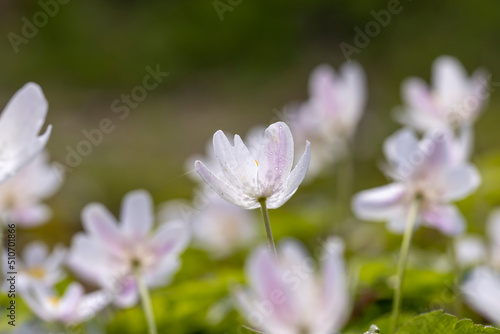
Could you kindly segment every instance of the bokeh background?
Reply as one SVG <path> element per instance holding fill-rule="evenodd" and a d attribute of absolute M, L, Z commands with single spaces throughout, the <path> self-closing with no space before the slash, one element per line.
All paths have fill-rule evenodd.
<path fill-rule="evenodd" d="M 371 12 L 386 9 L 388 2 L 383 0 L 337 0 L 285 1 L 243 0 L 220 18 L 212 1 L 150 0 L 81 1 L 73 0 L 59 6 L 59 12 L 15 53 L 9 40 L 8 33 L 21 34 L 23 16 L 30 20 L 41 8 L 37 1 L 0 0 L 0 104 L 4 105 L 16 90 L 29 80 L 41 84 L 50 104 L 48 122 L 55 127 L 48 148 L 52 161 L 65 163 L 68 147 L 75 148 L 84 137 L 82 131 L 97 128 L 103 117 L 112 119 L 116 127 L 80 164 L 67 173 L 63 188 L 49 201 L 55 215 L 48 224 L 35 229 L 18 231 L 20 246 L 37 239 L 69 245 L 73 234 L 80 230 L 80 212 L 88 202 L 103 202 L 117 214 L 122 196 L 128 191 L 140 188 L 149 190 L 157 203 L 172 199 L 192 197 L 194 184 L 186 174 L 185 161 L 192 154 L 204 151 L 205 144 L 217 129 L 243 134 L 254 125 L 272 123 L 288 102 L 306 100 L 308 74 L 317 65 L 326 62 L 338 68 L 346 60 L 339 47 L 341 41 L 354 45 L 355 27 L 361 28 L 374 19 Z M 469 72 L 483 66 L 492 73 L 493 89 L 500 87 L 500 3 L 495 0 L 484 0 L 479 3 L 463 0 L 401 1 L 402 13 L 392 16 L 390 23 L 352 58 L 363 66 L 368 77 L 369 97 L 367 109 L 359 128 L 353 154 L 354 177 L 353 192 L 382 184 L 387 181 L 378 168 L 382 160 L 381 147 L 383 140 L 401 126 L 392 117 L 394 108 L 400 104 L 400 84 L 407 76 L 419 76 L 429 81 L 432 60 L 446 53 L 461 60 Z M 360 332 L 390 309 L 391 292 L 387 281 L 393 271 L 400 238 L 386 233 L 383 225 L 353 221 L 339 230 L 335 227 L 348 200 L 337 198 L 337 168 L 333 167 L 315 182 L 305 186 L 282 208 L 270 212 L 276 239 L 288 236 L 299 238 L 312 248 L 316 246 L 319 238 L 335 232 L 347 239 L 347 252 L 353 272 L 361 273 L 351 329 Z M 211 261 L 202 251 L 190 250 L 183 256 L 183 265 L 172 285 L 153 294 L 160 331 L 172 333 L 246 333 L 235 311 L 225 309 L 228 285 L 243 280 L 244 251 L 224 261 Z M 474 161 L 480 169 L 484 179 L 481 190 L 460 204 L 472 232 L 482 232 L 489 209 L 500 204 L 500 138 L 498 134 L 500 94 L 493 90 L 488 108 L 477 123 Z M 428 309 L 446 292 L 452 281 L 439 262 L 446 245 L 445 239 L 435 232 L 423 229 L 417 233 L 413 271 L 408 276 L 408 300 L 405 304 L 408 314 Z M 121 121 L 111 109 L 111 102 L 141 83 L 149 65 L 171 74 Z M 137 308 L 120 312 L 108 327 L 108 333 L 139 333 L 144 326 L 143 314 Z M 221 313 L 212 307 L 217 302 Z M 443 301 L 444 307 L 451 307 L 451 303 Z"/>

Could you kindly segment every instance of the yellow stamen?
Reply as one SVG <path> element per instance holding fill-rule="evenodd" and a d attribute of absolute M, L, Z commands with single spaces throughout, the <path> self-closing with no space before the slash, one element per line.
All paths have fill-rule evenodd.
<path fill-rule="evenodd" d="M 27 271 L 27 274 L 32 277 L 37 279 L 41 279 L 45 277 L 46 273 L 45 269 L 39 266 L 35 266 Z"/>
<path fill-rule="evenodd" d="M 55 306 L 60 302 L 60 298 L 56 297 L 50 297 L 49 300 L 50 303 Z"/>
<path fill-rule="evenodd" d="M 258 167 L 259 165 L 257 160 L 256 159 L 255 161 L 257 165 Z"/>

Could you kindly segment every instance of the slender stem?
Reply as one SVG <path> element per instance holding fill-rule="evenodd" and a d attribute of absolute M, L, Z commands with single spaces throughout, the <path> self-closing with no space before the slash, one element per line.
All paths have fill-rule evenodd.
<path fill-rule="evenodd" d="M 448 248 L 453 268 L 453 271 L 455 279 L 453 283 L 453 294 L 455 299 L 453 304 L 455 314 L 457 317 L 461 317 L 463 303 L 462 305 L 462 299 L 460 293 L 456 293 L 458 284 L 456 283 L 459 282 L 462 276 L 462 271 L 457 258 L 455 250 L 455 239 L 450 237 Z"/>
<path fill-rule="evenodd" d="M 147 287 L 138 268 L 135 268 L 135 271 L 134 271 L 138 286 L 142 304 L 143 310 L 147 321 L 148 327 L 148 334 L 157 334 L 157 332 L 152 304 L 148 288 Z"/>
<path fill-rule="evenodd" d="M 269 216 L 265 198 L 258 200 L 261 205 L 261 210 L 264 222 L 267 238 L 269 250 L 273 253 L 276 259 L 277 257 L 277 253 L 275 245 L 271 228 Z"/>
<path fill-rule="evenodd" d="M 4 234 L 3 232 L 4 228 L 3 221 L 0 220 L 0 261 L 0 281 L 3 282 L 4 276 L 4 272 L 3 267 L 4 269 L 3 260 L 4 262 L 3 256 L 4 238 Z"/>
<path fill-rule="evenodd" d="M 390 334 L 394 334 L 396 330 L 397 326 L 401 303 L 402 291 L 409 252 L 413 235 L 415 223 L 417 216 L 418 209 L 419 205 L 419 201 L 415 200 L 411 205 L 408 215 L 407 222 L 403 238 L 398 265 L 398 269 L 396 287 L 395 295 L 393 301 L 393 307 L 391 321 L 391 327 Z"/>

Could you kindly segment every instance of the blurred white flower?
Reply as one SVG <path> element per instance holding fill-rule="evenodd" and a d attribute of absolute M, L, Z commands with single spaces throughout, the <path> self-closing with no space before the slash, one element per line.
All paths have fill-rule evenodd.
<path fill-rule="evenodd" d="M 469 274 L 462 288 L 467 304 L 483 316 L 498 326 L 500 326 L 500 273 L 492 268 L 483 266 L 475 269 Z"/>
<path fill-rule="evenodd" d="M 329 65 L 320 65 L 312 72 L 309 82 L 309 91 L 310 97 L 308 101 L 300 105 L 291 106 L 290 126 L 295 137 L 301 141 L 309 140 L 312 144 L 311 162 L 308 178 L 316 175 L 325 167 L 345 156 L 350 141 L 354 135 L 365 108 L 367 91 L 365 74 L 361 66 L 353 61 L 341 66 L 337 74 Z"/>
<path fill-rule="evenodd" d="M 343 253 L 343 243 L 337 239 L 329 239 L 317 259 L 321 262 L 321 270 L 316 272 L 313 260 L 307 253 L 299 242 L 290 240 L 281 243 L 279 249 L 279 261 L 264 247 L 257 248 L 251 255 L 246 266 L 247 279 L 250 285 L 250 289 L 237 289 L 235 296 L 239 310 L 251 327 L 269 334 L 298 334 L 303 333 L 328 334 L 342 329 L 348 319 L 350 311 L 350 306 Z"/>
<path fill-rule="evenodd" d="M 32 227 L 41 225 L 51 218 L 51 211 L 49 207 L 39 202 L 54 194 L 62 184 L 62 180 L 48 163 L 48 154 L 44 152 L 37 156 L 34 160 L 17 174 L 0 185 L 0 214 L 4 223 L 15 223 L 25 227 Z"/>
<path fill-rule="evenodd" d="M 409 208 L 416 199 L 420 201 L 416 224 L 424 224 L 438 229 L 445 234 L 453 235 L 463 233 L 465 226 L 465 220 L 455 205 L 450 203 L 464 198 L 469 195 L 479 186 L 481 179 L 477 169 L 469 163 L 457 159 L 454 149 L 453 139 L 449 133 L 433 134 L 427 133 L 423 139 L 419 141 L 415 134 L 407 129 L 403 129 L 387 139 L 384 146 L 385 155 L 388 160 L 389 166 L 387 173 L 396 182 L 381 187 L 360 192 L 353 199 L 352 204 L 354 212 L 360 219 L 374 221 L 387 221 L 389 230 L 401 234 L 405 229 Z"/>
<path fill-rule="evenodd" d="M 447 128 L 458 128 L 472 125 L 484 107 L 489 97 L 489 74 L 483 70 L 478 70 L 469 78 L 463 66 L 456 58 L 448 56 L 441 56 L 434 61 L 432 68 L 432 87 L 429 87 L 421 78 L 409 78 L 402 84 L 402 95 L 405 105 L 404 112 L 397 116 L 403 123 L 422 131 Z"/>
<path fill-rule="evenodd" d="M 455 256 L 458 264 L 463 267 L 469 267 L 483 263 L 485 263 L 488 257 L 488 252 L 484 241 L 482 237 L 475 235 L 467 235 L 456 240 L 454 245 L 455 249 Z"/>
<path fill-rule="evenodd" d="M 151 288 L 167 285 L 170 279 L 180 266 L 179 254 L 188 246 L 190 237 L 189 226 L 183 222 L 175 221 L 164 223 L 153 231 L 154 215 L 152 199 L 146 191 L 137 190 L 129 193 L 124 197 L 121 210 L 120 225 L 109 211 L 102 204 L 90 204 L 83 209 L 82 220 L 86 234 L 79 234 L 74 237 L 68 258 L 68 265 L 77 275 L 115 295 L 115 304 L 122 307 L 129 307 L 135 305 L 138 300 L 138 286 L 134 273 L 138 270 L 147 286 Z"/>
<path fill-rule="evenodd" d="M 195 161 L 195 168 L 208 185 L 223 198 L 229 202 L 247 209 L 255 209 L 261 206 L 260 201 L 265 200 L 267 207 L 272 209 L 280 207 L 294 194 L 304 178 L 307 171 L 310 159 L 310 144 L 306 141 L 306 151 L 293 170 L 294 145 L 292 135 L 287 125 L 281 121 L 271 125 L 265 130 L 264 137 L 258 148 L 253 148 L 244 144 L 239 135 L 234 136 L 234 146 L 220 129 L 214 136 L 214 150 L 222 170 L 222 176 L 217 175 L 218 171 L 211 171 L 200 161 Z"/>
<path fill-rule="evenodd" d="M 39 241 L 35 241 L 25 246 L 21 259 L 15 258 L 15 266 L 17 273 L 17 288 L 22 291 L 34 284 L 51 287 L 62 280 L 65 276 L 62 266 L 66 255 L 66 251 L 63 246 L 57 245 L 50 254 L 47 245 Z M 9 262 L 4 251 L 3 267 L 4 273 L 12 271 L 9 267 Z"/>
<path fill-rule="evenodd" d="M 491 265 L 495 267 L 496 269 L 500 271 L 500 207 L 491 212 L 488 220 L 487 227 L 487 235 L 491 243 L 490 248 L 490 261 Z"/>
<path fill-rule="evenodd" d="M 193 239 L 193 246 L 206 251 L 214 258 L 224 258 L 234 253 L 234 252 L 248 247 L 255 242 L 257 235 L 257 229 L 258 223 L 253 213 L 227 202 L 211 191 L 210 193 L 206 193 L 203 201 L 195 198 L 194 203 L 200 203 L 199 207 L 194 207 L 182 202 L 176 201 L 165 203 L 159 215 L 161 221 L 166 221 L 172 219 L 182 219 L 190 223 Z"/>
<path fill-rule="evenodd" d="M 44 134 L 40 136 L 38 135 L 44 122 L 47 113 L 48 105 L 41 89 L 36 83 L 27 83 L 14 95 L 4 109 L 0 117 L 0 183 L 11 177 L 34 158 L 43 148 L 46 144 L 49 138 L 51 130 L 50 124 Z"/>
<path fill-rule="evenodd" d="M 30 286 L 28 290 L 23 293 L 22 297 L 28 306 L 38 317 L 47 322 L 52 322 L 71 325 L 84 322 L 91 318 L 109 304 L 110 300 L 109 296 L 102 291 L 98 291 L 87 294 L 85 294 L 82 286 L 77 283 L 72 283 L 66 289 L 61 298 L 53 288 L 40 285 L 36 285 Z"/>

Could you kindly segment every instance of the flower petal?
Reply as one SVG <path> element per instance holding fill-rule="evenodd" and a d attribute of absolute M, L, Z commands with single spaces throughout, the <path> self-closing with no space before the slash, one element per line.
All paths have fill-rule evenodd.
<path fill-rule="evenodd" d="M 294 150 L 293 138 L 289 128 L 284 122 L 276 122 L 268 127 L 265 131 L 264 140 L 262 144 L 258 160 L 258 181 L 260 190 L 260 194 L 264 197 L 268 197 L 281 189 L 284 185 L 290 173 L 293 164 Z"/>
<path fill-rule="evenodd" d="M 34 241 L 26 246 L 23 252 L 23 258 L 25 265 L 29 268 L 35 266 L 39 266 L 43 265 L 43 264 L 46 259 L 48 255 L 48 249 L 47 245 L 39 241 Z"/>
<path fill-rule="evenodd" d="M 110 212 L 102 204 L 93 203 L 88 205 L 83 209 L 82 218 L 84 229 L 96 238 L 96 239 L 101 241 L 111 252 L 120 254 L 126 245 L 123 239 L 116 220 Z"/>
<path fill-rule="evenodd" d="M 244 208 L 247 209 L 254 209 L 260 207 L 260 205 L 257 201 L 257 198 L 253 198 L 243 192 L 235 187 L 224 180 L 218 177 L 213 173 L 200 161 L 195 161 L 195 167 L 197 171 L 204 180 L 210 187 L 213 190 L 217 193 L 224 199 L 229 202 Z"/>
<path fill-rule="evenodd" d="M 253 157 L 248 149 L 238 135 L 234 135 L 234 147 L 229 141 L 223 132 L 219 130 L 214 134 L 213 141 L 215 154 L 220 163 L 223 174 L 232 185 L 241 189 L 248 194 L 258 195 L 257 182 L 257 165 L 255 157 Z"/>
<path fill-rule="evenodd" d="M 122 203 L 120 216 L 123 232 L 131 238 L 141 239 L 147 235 L 153 226 L 154 218 L 153 202 L 149 193 L 143 190 L 138 190 L 127 193 Z"/>
<path fill-rule="evenodd" d="M 149 243 L 148 248 L 160 259 L 168 255 L 176 255 L 181 252 L 187 247 L 190 240 L 190 232 L 188 224 L 180 221 L 171 221 L 173 222 L 164 223 L 156 232 Z"/>
<path fill-rule="evenodd" d="M 393 183 L 391 184 L 363 191 L 354 196 L 352 203 L 352 209 L 354 213 L 359 219 L 371 221 L 381 221 L 388 220 L 397 213 L 398 213 L 405 204 L 407 195 L 407 189 L 403 183 Z"/>
<path fill-rule="evenodd" d="M 453 205 L 432 205 L 421 210 L 423 223 L 428 226 L 436 228 L 446 235 L 458 235 L 462 233 L 465 229 L 465 221 L 462 215 L 457 208 Z"/>
<path fill-rule="evenodd" d="M 435 60 L 432 66 L 432 81 L 434 86 L 443 102 L 444 106 L 450 108 L 461 102 L 468 90 L 468 76 L 463 66 L 456 58 L 448 56 L 441 56 Z"/>
<path fill-rule="evenodd" d="M 59 314 L 59 320 L 65 323 L 69 323 L 73 322 L 76 317 L 77 310 L 80 303 L 84 294 L 84 290 L 82 286 L 78 283 L 71 283 L 66 289 L 63 295 L 57 305 L 58 310 Z"/>
<path fill-rule="evenodd" d="M 306 140 L 306 147 L 305 151 L 295 167 L 290 174 L 286 182 L 286 186 L 282 188 L 282 190 L 274 195 L 268 198 L 266 202 L 268 208 L 273 209 L 277 208 L 281 206 L 289 200 L 297 190 L 300 185 L 304 179 L 307 173 L 311 158 L 311 151 L 310 142 Z"/>
<path fill-rule="evenodd" d="M 498 311 L 500 307 L 500 275 L 492 269 L 487 267 L 480 267 L 472 271 L 462 288 L 466 301 L 472 308 L 497 325 L 500 326 L 500 314 Z"/>
<path fill-rule="evenodd" d="M 469 195 L 476 190 L 479 186 L 481 182 L 481 177 L 477 168 L 470 164 L 464 164 L 450 169 L 443 178 L 445 192 L 444 196 L 445 200 L 454 201 L 463 199 Z"/>

